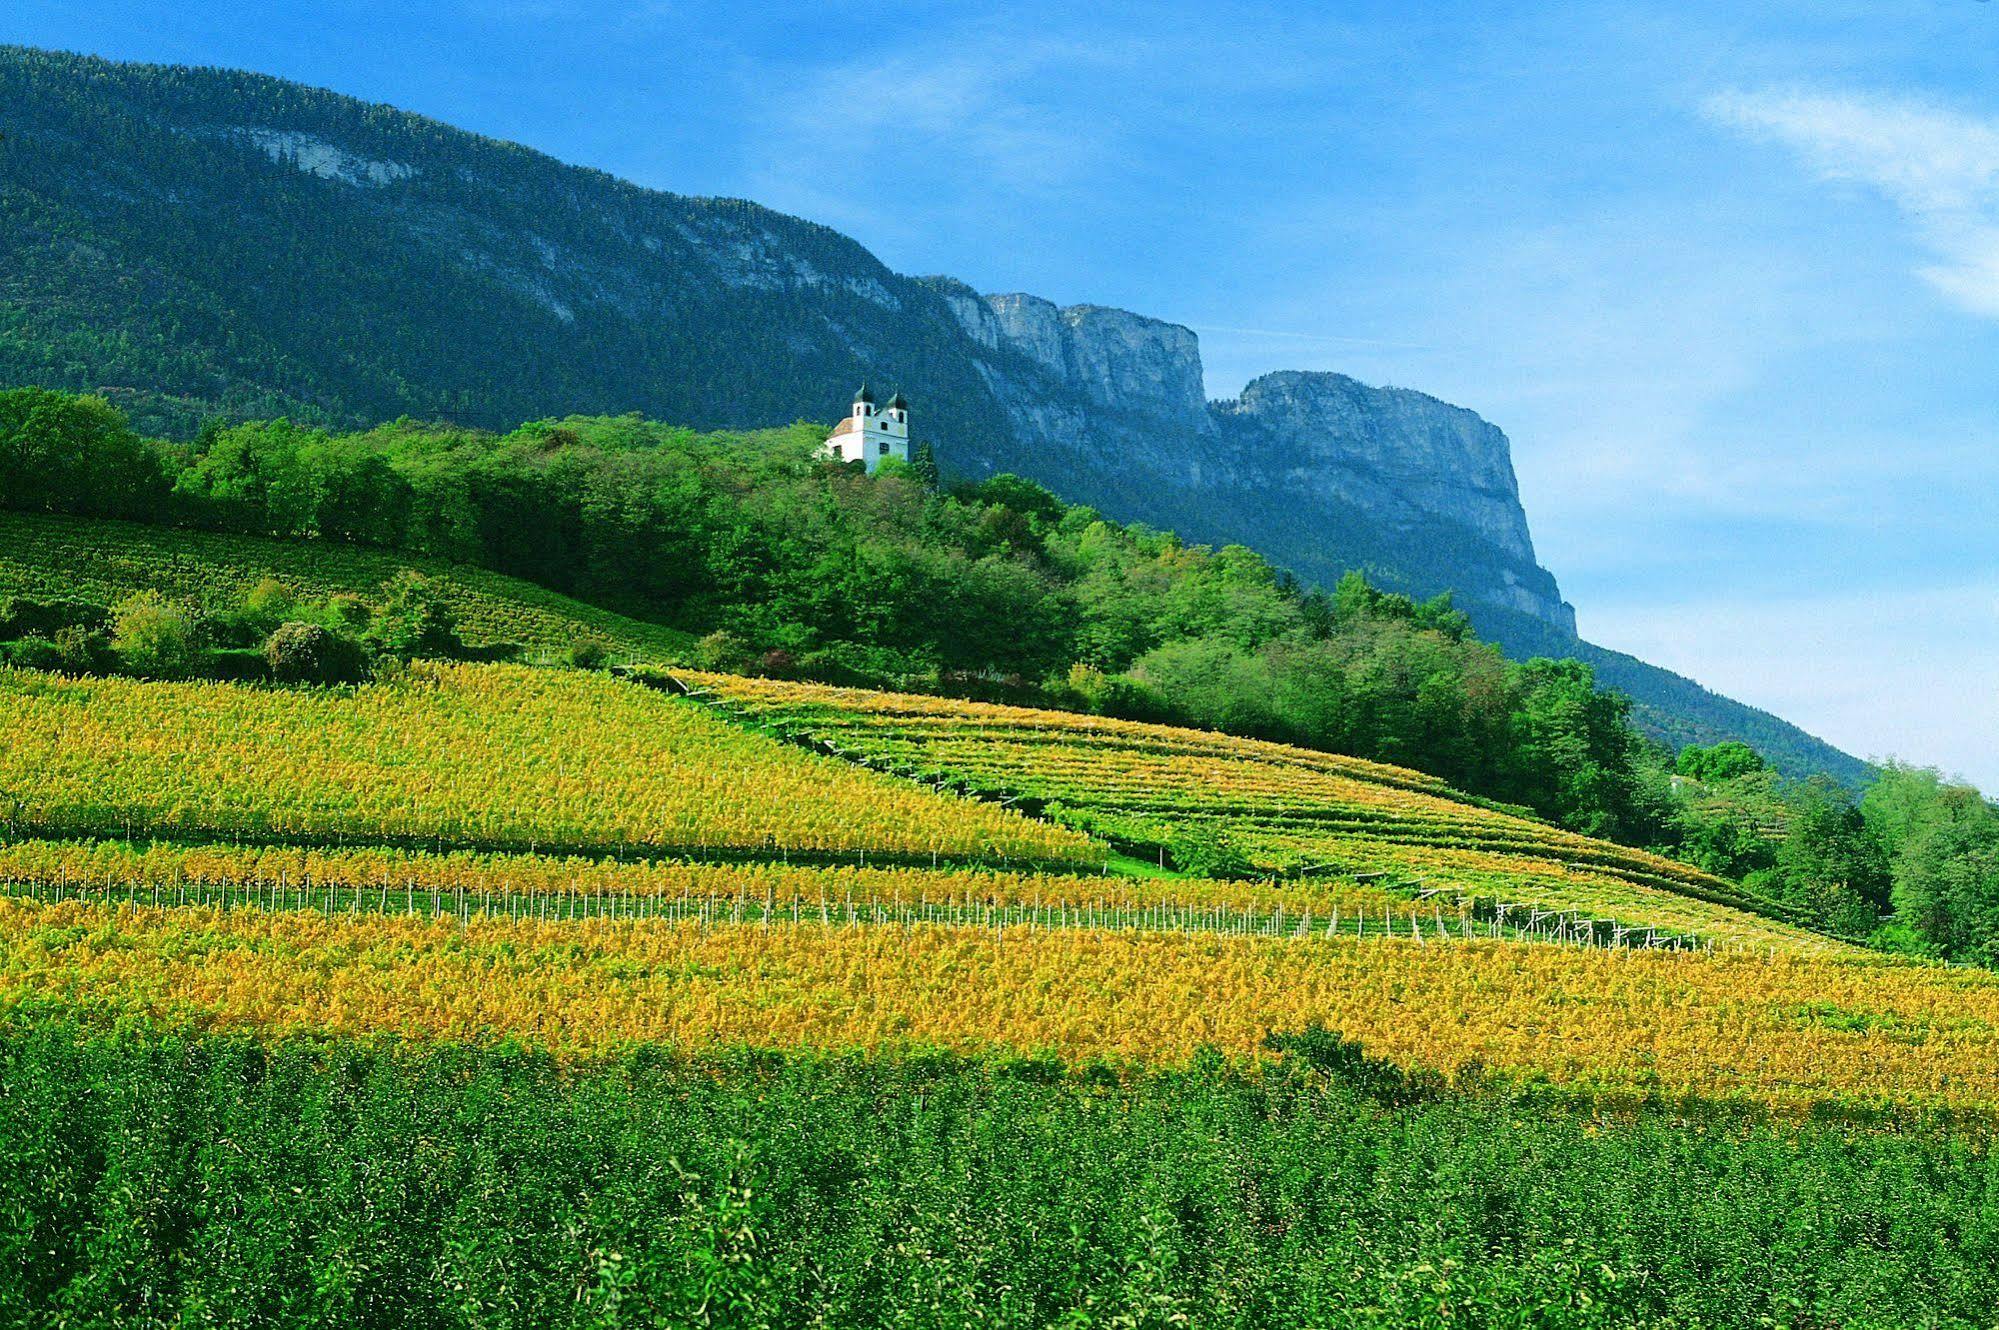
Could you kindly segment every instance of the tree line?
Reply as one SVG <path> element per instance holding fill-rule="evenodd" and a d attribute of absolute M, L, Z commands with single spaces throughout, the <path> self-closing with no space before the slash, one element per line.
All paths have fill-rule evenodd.
<path fill-rule="evenodd" d="M 1977 810 L 1934 830 L 1930 813 L 1893 820 L 1827 782 L 1782 782 L 1739 744 L 1675 755 L 1632 729 L 1629 704 L 1574 660 L 1508 661 L 1445 596 L 1421 603 L 1349 575 L 1329 590 L 1305 587 L 1249 548 L 1190 546 L 1170 533 L 1115 522 L 1013 475 L 941 490 L 923 465 L 886 467 L 876 476 L 814 457 L 820 426 L 705 434 L 632 416 L 536 420 L 504 434 L 408 419 L 341 434 L 280 419 L 208 426 L 189 444 L 143 438 L 102 399 L 26 387 L 0 394 L 0 501 L 10 507 L 307 540 L 343 541 L 484 566 L 617 611 L 701 633 L 698 662 L 714 668 L 991 697 L 1208 727 L 1407 765 L 1582 832 L 1664 851 L 1756 886 L 1812 925 L 1951 955 L 1979 955 L 1999 910 L 1989 864 L 1971 844 L 1991 808 L 1976 792 L 1948 797 Z"/>

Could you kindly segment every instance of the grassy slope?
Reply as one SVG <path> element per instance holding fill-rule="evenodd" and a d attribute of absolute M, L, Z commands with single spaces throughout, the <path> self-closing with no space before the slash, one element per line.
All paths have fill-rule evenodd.
<path fill-rule="evenodd" d="M 583 636 L 597 637 L 616 654 L 636 660 L 675 660 L 691 639 L 683 632 L 602 610 L 527 582 L 474 567 L 330 542 L 304 543 L 171 529 L 119 522 L 0 512 L 0 595 L 67 596 L 108 602 L 145 588 L 208 605 L 227 605 L 265 578 L 276 578 L 311 599 L 346 591 L 374 598 L 383 582 L 402 569 L 414 569 L 436 580 L 458 617 L 462 634 L 470 643 L 516 642 L 536 653 L 558 652 Z"/>

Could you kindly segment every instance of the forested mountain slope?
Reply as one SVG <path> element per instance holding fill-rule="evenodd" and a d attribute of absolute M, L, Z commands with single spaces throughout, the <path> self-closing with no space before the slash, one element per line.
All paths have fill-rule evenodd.
<path fill-rule="evenodd" d="M 1333 374 L 1268 374 L 1232 402 L 1205 402 L 1198 345 L 1190 330 L 1122 311 L 979 293 L 947 279 L 906 279 L 834 230 L 742 202 L 658 193 L 396 110 L 249 73 L 131 65 L 9 47 L 0 51 L 0 380 L 103 392 L 145 428 L 186 438 L 215 414 L 362 426 L 407 414 L 499 428 L 556 414 L 635 411 L 700 427 L 760 427 L 835 416 L 859 379 L 895 380 L 918 396 L 919 426 L 949 476 L 1020 472 L 1116 518 L 1173 529 L 1193 540 L 1248 543 L 1308 581 L 1329 587 L 1348 568 L 1418 597 L 1450 588 L 1487 634 L 1517 654 L 1591 654 L 1655 732 L 1688 742 L 1746 738 L 1786 771 L 1861 779 L 1863 765 L 1795 728 L 1653 667 L 1579 643 L 1553 577 L 1536 562 L 1504 435 L 1472 413 L 1411 391 L 1376 389 Z"/>

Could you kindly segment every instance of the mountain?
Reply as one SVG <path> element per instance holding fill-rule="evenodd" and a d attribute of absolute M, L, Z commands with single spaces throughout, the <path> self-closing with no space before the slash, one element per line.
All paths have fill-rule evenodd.
<path fill-rule="evenodd" d="M 186 436 L 211 417 L 273 415 L 350 426 L 411 414 L 500 428 L 547 415 L 636 411 L 709 429 L 836 417 L 861 378 L 904 385 L 948 475 L 1022 472 L 1073 500 L 1204 541 L 1249 543 L 1309 581 L 1328 582 L 1352 567 L 1414 595 L 1452 589 L 1484 630 L 1514 651 L 1585 655 L 1636 700 L 1650 729 L 1679 740 L 1747 739 L 1787 770 L 1860 778 L 1863 764 L 1788 725 L 1658 669 L 1581 643 L 1553 577 L 1536 562 L 1503 433 L 1472 413 L 1408 390 L 1371 388 L 1335 374 L 1274 373 L 1254 381 L 1231 403 L 1205 400 L 1197 338 L 1186 328 L 1118 310 L 980 293 L 949 279 L 899 276 L 839 232 L 748 203 L 659 193 L 398 110 L 236 71 L 134 65 L 20 48 L 0 48 L 0 381 L 102 391 L 148 430 Z"/>

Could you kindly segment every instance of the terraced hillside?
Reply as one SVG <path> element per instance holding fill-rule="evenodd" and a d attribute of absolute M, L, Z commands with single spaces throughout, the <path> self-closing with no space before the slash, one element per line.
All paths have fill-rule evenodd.
<path fill-rule="evenodd" d="M 608 675 L 507 665 L 421 665 L 394 683 L 317 690 L 0 674 L 0 1014 L 42 1011 L 281 1037 L 313 1033 L 467 1043 L 514 1039 L 587 1061 L 634 1047 L 960 1052 L 1161 1069 L 1209 1055 L 1253 1063 L 1288 1032 L 1322 1029 L 1413 1075 L 1489 1076 L 1598 1095 L 1698 1094 L 1803 1112 L 1821 1104 L 1999 1107 L 1999 980 L 1986 973 L 1886 959 L 1675 888 L 1706 888 L 1697 875 L 1462 801 L 1416 773 L 1163 728 L 730 678 L 697 681 L 743 715 Z M 1086 824 L 1157 836 L 1191 816 L 1281 866 L 1304 834 L 1316 872 L 1245 881 L 1118 876 Z M 1543 930 L 1539 942 L 1477 903 L 1539 885 L 1569 911 L 1623 910 L 1637 926 L 1696 932 L 1707 946 L 1669 951 Z M 934 778 L 922 783 L 759 732 L 747 721 L 812 731 Z M 1041 816 L 939 787 L 1016 780 Z M 1354 865 L 1423 863 L 1423 883 Z M 1323 869 L 1327 845 L 1357 858 Z"/>
<path fill-rule="evenodd" d="M 77 598 L 109 603 L 135 591 L 154 590 L 172 598 L 214 607 L 232 606 L 261 581 L 275 578 L 306 599 L 322 599 L 341 592 L 372 597 L 396 572 L 413 568 L 434 580 L 469 644 L 517 643 L 532 653 L 557 653 L 585 636 L 601 640 L 613 653 L 635 661 L 676 659 L 691 639 L 677 630 L 612 613 L 520 580 L 477 568 L 328 541 L 302 543 L 118 522 L 0 511 L 0 599 L 10 595 Z"/>
<path fill-rule="evenodd" d="M 1189 831 L 1221 837 L 1262 871 L 1281 876 L 1393 881 L 1407 891 L 1487 900 L 1532 910 L 1579 911 L 1639 928 L 1667 929 L 1751 945 L 1798 945 L 1799 931 L 1772 923 L 1782 912 L 1733 884 L 1663 857 L 1581 836 L 1475 801 L 1421 772 L 1277 744 L 1179 728 L 958 700 L 685 672 L 670 676 L 697 698 L 764 729 L 914 779 L 995 798 L 1156 856 Z"/>

